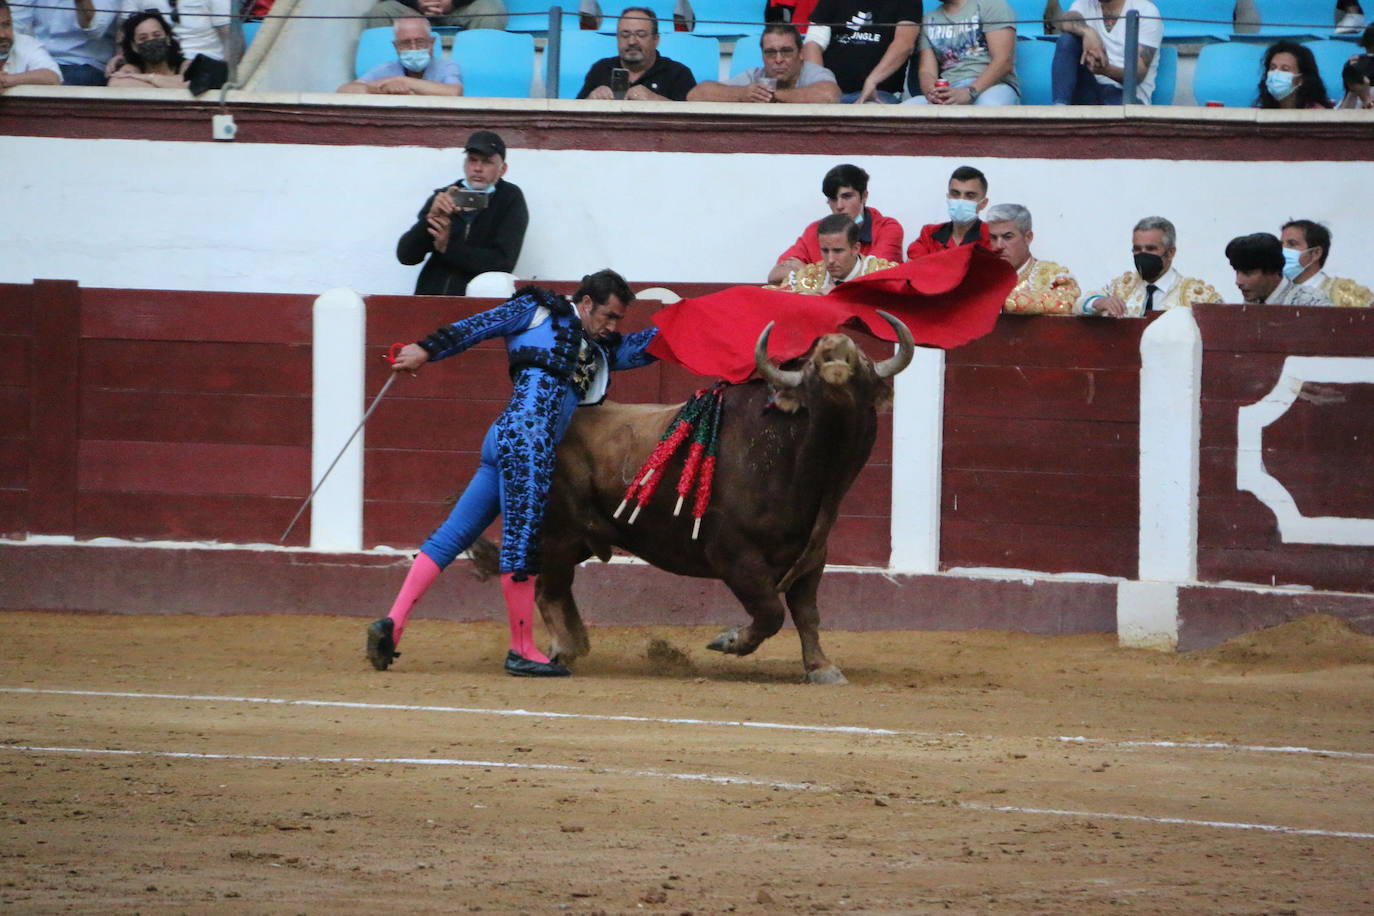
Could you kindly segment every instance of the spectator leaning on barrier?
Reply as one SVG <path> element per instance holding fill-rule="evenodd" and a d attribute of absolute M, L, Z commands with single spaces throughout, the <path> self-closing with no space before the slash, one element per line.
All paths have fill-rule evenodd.
<path fill-rule="evenodd" d="M 1332 306 L 1331 300 L 1318 289 L 1292 283 L 1284 274 L 1285 259 L 1282 245 L 1277 237 L 1269 233 L 1255 233 L 1233 239 L 1226 247 L 1225 254 L 1235 274 L 1236 285 L 1246 303 L 1297 306 Z"/>
<path fill-rule="evenodd" d="M 62 81 L 59 67 L 38 40 L 28 35 L 18 34 L 14 30 L 12 16 L 7 0 L 0 0 L 0 93 L 16 85 L 58 85 Z"/>
<path fill-rule="evenodd" d="M 1015 25 L 1016 14 L 1004 0 L 946 0 L 924 17 L 919 41 L 918 64 L 908 82 L 911 93 L 910 104 L 953 104 L 1014 105 L 1020 102 L 1018 82 L 1014 70 L 1016 36 Z"/>
<path fill-rule="evenodd" d="M 1374 108 L 1374 55 L 1367 54 L 1351 58 L 1344 66 L 1342 72 L 1342 80 L 1345 93 L 1340 103 L 1336 105 L 1336 109 L 1349 110 L 1360 110 Z"/>
<path fill-rule="evenodd" d="M 918 237 L 907 249 L 908 260 L 964 244 L 978 244 L 990 249 L 988 225 L 980 220 L 977 215 L 987 206 L 988 182 L 983 172 L 970 166 L 961 166 L 952 173 L 947 186 L 947 207 L 950 218 L 949 222 L 924 225 Z"/>
<path fill-rule="evenodd" d="M 1079 285 L 1068 269 L 1056 263 L 1035 258 L 1030 250 L 1033 234 L 1032 216 L 1028 209 L 1018 204 L 1000 204 L 987 209 L 985 216 L 992 250 L 997 252 L 1017 270 L 1018 280 L 1004 306 L 1004 312 L 1022 314 L 1073 315 L 1075 305 L 1081 294 Z"/>
<path fill-rule="evenodd" d="M 1136 269 L 1124 273 L 1106 286 L 1087 295 L 1076 311 L 1081 314 L 1114 317 L 1142 317 L 1147 313 L 1202 302 L 1216 303 L 1222 301 L 1216 290 L 1202 280 L 1182 276 L 1173 268 L 1177 235 L 1174 225 L 1164 217 L 1152 216 L 1140 220 L 1133 229 L 1131 246 Z"/>
<path fill-rule="evenodd" d="M 112 33 L 114 14 L 112 10 L 97 6 L 94 0 L 48 0 L 42 6 L 12 7 L 14 27 L 17 31 L 37 39 L 59 67 L 64 85 L 103 86 L 106 82 L 104 67 L 114 52 Z"/>
<path fill-rule="evenodd" d="M 1325 226 L 1309 219 L 1294 219 L 1285 223 L 1280 231 L 1285 263 L 1283 270 L 1284 276 L 1295 284 L 1318 289 L 1330 299 L 1333 305 L 1343 307 L 1374 307 L 1374 292 L 1351 279 L 1330 277 L 1323 271 L 1331 249 L 1331 234 Z"/>
<path fill-rule="evenodd" d="M 337 91 L 345 93 L 404 94 L 439 96 L 461 96 L 463 92 L 461 69 L 456 61 L 449 60 L 434 52 L 435 42 L 429 22 L 420 16 L 397 18 L 393 26 L 393 42 L 398 59 L 382 62 L 354 80 L 340 86 Z"/>
<path fill-rule="evenodd" d="M 528 210 L 520 188 L 502 179 L 507 170 L 506 147 L 500 136 L 490 131 L 474 131 L 465 145 L 464 178 L 449 186 L 434 191 L 419 212 L 416 223 L 399 238 L 396 255 L 401 264 L 413 265 L 427 259 L 415 286 L 415 295 L 464 295 L 469 281 L 476 275 L 489 271 L 512 272 L 518 259 L 529 220 Z M 457 191 L 475 191 L 485 196 L 487 203 L 481 206 L 465 200 Z"/>
<path fill-rule="evenodd" d="M 109 78 L 108 85 L 112 88 L 188 88 L 188 81 L 185 75 L 190 63 L 183 54 L 170 26 L 158 12 L 139 12 L 127 20 L 121 40 L 121 54 L 125 62 Z"/>
<path fill-rule="evenodd" d="M 833 71 L 842 94 L 841 101 L 859 103 L 873 102 L 894 103 L 902 92 L 905 72 L 919 35 L 922 16 L 922 0 L 819 0 L 812 12 L 803 50 L 804 60 Z"/>
<path fill-rule="evenodd" d="M 189 59 L 201 55 L 228 63 L 237 61 L 243 52 L 232 26 L 232 0 L 122 0 L 118 20 L 122 24 L 133 14 L 148 10 L 156 10 L 168 21 L 184 55 Z M 113 72 L 118 65 L 107 70 Z"/>
<path fill-rule="evenodd" d="M 1060 32 L 1051 68 L 1052 100 L 1054 104 L 1097 105 L 1116 105 L 1122 103 L 1125 59 L 1126 13 L 1139 11 L 1137 75 L 1137 100 L 1142 104 L 1150 104 L 1158 68 L 1157 54 L 1163 40 L 1163 23 L 1156 5 L 1146 0 L 1074 0 L 1073 5 L 1055 22 Z"/>
<path fill-rule="evenodd" d="M 869 174 L 853 164 L 841 164 L 830 169 L 823 178 L 822 191 L 832 214 L 841 214 L 855 223 L 859 236 L 859 250 L 862 255 L 873 255 L 892 262 L 899 262 L 902 258 L 903 228 L 897 220 L 885 216 L 875 209 L 867 206 Z M 768 276 L 768 284 L 782 283 L 791 272 L 822 259 L 818 230 L 822 221 L 818 220 L 807 226 L 792 246 L 781 254 Z"/>
<path fill-rule="evenodd" d="M 697 84 L 688 94 L 688 101 L 726 101 L 758 103 L 831 103 L 840 101 L 840 91 L 833 73 L 824 67 L 802 60 L 802 41 L 796 27 L 785 23 L 770 23 L 759 37 L 764 66 L 749 69 L 724 82 L 706 81 Z"/>
<path fill-rule="evenodd" d="M 576 98 L 609 100 L 616 97 L 612 86 L 614 69 L 628 70 L 628 82 L 623 98 L 631 100 L 684 101 L 697 82 L 688 67 L 657 53 L 659 38 L 658 23 L 652 10 L 642 7 L 628 7 L 621 14 L 616 33 L 618 56 L 601 59 L 591 66 Z"/>
<path fill-rule="evenodd" d="M 818 235 L 820 258 L 814 263 L 806 264 L 787 274 L 783 283 L 775 288 L 805 294 L 822 295 L 830 292 L 838 285 L 858 277 L 895 266 L 895 262 L 861 253 L 858 226 L 844 213 L 833 213 L 818 222 Z"/>
<path fill-rule="evenodd" d="M 453 0 L 378 0 L 364 15 L 364 28 L 392 25 L 393 20 L 405 16 L 424 15 L 432 26 L 440 27 L 505 29 L 508 21 L 507 8 L 501 0 L 468 0 L 464 3 Z"/>
<path fill-rule="evenodd" d="M 1320 73 L 1313 52 L 1306 46 L 1293 41 L 1283 40 L 1271 45 L 1264 53 L 1261 76 L 1258 86 L 1258 97 L 1254 107 L 1266 109 L 1320 109 L 1333 107 Z"/>

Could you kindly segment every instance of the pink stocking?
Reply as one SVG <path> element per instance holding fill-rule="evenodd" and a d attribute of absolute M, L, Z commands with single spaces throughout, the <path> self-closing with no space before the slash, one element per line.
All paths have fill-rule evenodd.
<path fill-rule="evenodd" d="M 394 621 L 393 639 L 398 644 L 407 619 L 416 602 L 431 586 L 442 570 L 427 554 L 420 551 L 417 555 L 388 615 Z"/>
<path fill-rule="evenodd" d="M 510 572 L 501 575 L 502 590 L 507 606 L 511 637 L 511 650 L 526 659 L 546 664 L 550 660 L 535 646 L 533 634 L 535 579 L 531 577 L 521 581 L 516 581 Z"/>

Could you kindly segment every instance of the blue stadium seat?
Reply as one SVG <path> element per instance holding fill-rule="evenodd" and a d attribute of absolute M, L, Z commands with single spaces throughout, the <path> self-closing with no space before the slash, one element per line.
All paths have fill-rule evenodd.
<path fill-rule="evenodd" d="M 1018 38 L 1037 38 L 1044 37 L 1043 15 L 1045 7 L 1045 0 L 1008 0 L 1017 21 L 1015 27 Z M 1068 4 L 1061 4 L 1067 10 Z"/>
<path fill-rule="evenodd" d="M 1226 107 L 1251 107 L 1256 100 L 1264 50 L 1263 45 L 1246 42 L 1230 42 L 1205 46 L 1199 54 L 1194 73 L 1193 93 L 1196 104 L 1202 105 L 1214 101 L 1223 103 Z"/>
<path fill-rule="evenodd" d="M 1269 42 L 1285 37 L 1302 42 L 1328 36 L 1334 31 L 1333 12 L 1334 3 L 1323 0 L 1254 0 L 1261 22 L 1259 32 L 1239 37 L 1251 40 L 1261 40 Z"/>
<path fill-rule="evenodd" d="M 757 36 L 747 36 L 736 43 L 731 59 L 730 70 L 730 77 L 738 75 L 746 70 L 762 66 L 763 62 L 760 42 Z"/>
<path fill-rule="evenodd" d="M 1026 105 L 1052 105 L 1052 91 L 1051 68 L 1056 49 L 1055 44 L 1032 39 L 1018 40 L 1015 49 L 1015 70 L 1020 84 L 1021 94 L 1021 104 Z"/>
<path fill-rule="evenodd" d="M 1153 0 L 1164 18 L 1164 40 L 1166 44 L 1203 44 L 1228 40 L 1233 35 L 1235 0 Z"/>
<path fill-rule="evenodd" d="M 262 24 L 262 20 L 250 20 L 242 23 L 242 28 L 244 47 L 246 48 L 251 45 Z"/>
<path fill-rule="evenodd" d="M 747 0 L 690 0 L 695 21 L 691 35 L 723 38 L 739 38 L 743 36 L 758 36 L 762 31 L 762 5 Z"/>
<path fill-rule="evenodd" d="M 397 58 L 393 42 L 393 31 L 390 26 L 364 29 L 360 34 L 355 56 L 355 77 L 360 77 L 378 65 Z"/>
<path fill-rule="evenodd" d="M 548 11 L 553 4 L 552 0 L 505 0 L 508 16 L 506 31 L 543 35 L 547 33 L 549 24 Z M 574 0 L 562 0 L 558 4 L 564 10 L 561 20 L 563 34 L 579 29 L 578 3 Z"/>
<path fill-rule="evenodd" d="M 674 28 L 674 14 L 675 0 L 599 0 L 603 18 L 598 31 L 608 34 L 615 34 L 621 12 L 626 7 L 646 7 L 654 11 L 659 23 L 659 33 L 673 32 Z"/>
<path fill-rule="evenodd" d="M 1306 46 L 1314 53 L 1320 75 L 1333 102 L 1337 102 L 1344 96 L 1344 85 L 1341 77 L 1341 73 L 1347 61 L 1361 50 L 1345 41 L 1333 40 L 1320 40 L 1307 43 Z"/>
<path fill-rule="evenodd" d="M 581 87 L 592 64 L 600 59 L 617 55 L 616 40 L 611 36 L 592 31 L 573 30 L 563 32 L 561 37 L 560 68 L 556 98 L 574 99 Z M 552 87 L 547 71 L 546 62 L 545 81 L 546 92 L 553 98 Z M 547 63 L 547 51 L 545 57 Z"/>
<path fill-rule="evenodd" d="M 533 37 L 529 34 L 497 31 L 490 29 L 463 30 L 453 37 L 452 56 L 460 65 L 463 75 L 464 96 L 474 97 L 528 98 L 533 75 L 535 50 Z"/>
<path fill-rule="evenodd" d="M 685 65 L 691 70 L 698 83 L 704 80 L 720 80 L 720 42 L 714 37 L 702 37 L 684 33 L 667 32 L 661 34 L 658 49 L 658 53 Z"/>
<path fill-rule="evenodd" d="M 1177 48 L 1167 45 L 1159 50 L 1155 85 L 1151 98 L 1151 105 L 1173 105 L 1176 92 L 1179 56 Z"/>

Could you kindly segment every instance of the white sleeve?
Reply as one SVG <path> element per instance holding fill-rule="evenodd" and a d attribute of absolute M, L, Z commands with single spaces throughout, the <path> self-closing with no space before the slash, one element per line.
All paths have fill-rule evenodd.
<path fill-rule="evenodd" d="M 1146 18 L 1142 17 L 1140 22 L 1139 37 L 1139 45 L 1158 49 L 1162 46 L 1164 27 L 1163 18 Z"/>
<path fill-rule="evenodd" d="M 827 49 L 831 39 L 831 28 L 827 25 L 821 25 L 813 24 L 809 26 L 805 39 L 805 43 L 815 44 L 823 51 Z"/>
<path fill-rule="evenodd" d="M 209 4 L 209 24 L 215 28 L 223 28 L 232 24 L 232 13 L 230 0 L 212 0 Z"/>

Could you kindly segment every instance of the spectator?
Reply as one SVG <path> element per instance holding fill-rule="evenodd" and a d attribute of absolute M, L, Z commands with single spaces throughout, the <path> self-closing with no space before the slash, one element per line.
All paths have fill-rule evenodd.
<path fill-rule="evenodd" d="M 1319 72 L 1313 52 L 1306 46 L 1290 40 L 1282 40 L 1270 46 L 1265 53 L 1262 66 L 1262 76 L 1258 85 L 1258 98 L 1254 107 L 1266 109 L 1319 109 L 1332 107 L 1326 88 Z"/>
<path fill-rule="evenodd" d="M 608 100 L 616 97 L 611 85 L 613 69 L 628 70 L 629 77 L 623 98 L 631 100 L 684 101 L 697 82 L 688 67 L 658 54 L 659 34 L 657 20 L 653 11 L 643 7 L 628 7 L 622 11 L 616 32 L 618 56 L 601 59 L 593 64 L 577 97 Z"/>
<path fill-rule="evenodd" d="M 1366 55 L 1374 55 L 1374 24 L 1371 24 L 1366 27 L 1359 40 L 1358 43 L 1363 49 Z"/>
<path fill-rule="evenodd" d="M 415 295 L 464 295 L 469 280 L 486 271 L 513 272 L 522 247 L 529 217 L 525 200 L 519 187 L 502 179 L 507 170 L 506 147 L 500 136 L 490 131 L 476 131 L 469 137 L 465 147 L 464 178 L 445 188 L 437 189 L 420 209 L 416 223 L 398 240 L 397 257 L 402 264 L 413 265 L 428 258 L 415 286 Z M 454 193 L 462 189 L 484 193 L 489 203 L 482 207 L 459 207 Z"/>
<path fill-rule="evenodd" d="M 1285 260 L 1283 247 L 1278 238 L 1269 233 L 1256 233 L 1233 239 L 1226 247 L 1225 254 L 1235 274 L 1236 285 L 1246 303 L 1300 306 L 1332 306 L 1331 300 L 1318 289 L 1293 283 L 1284 274 Z"/>
<path fill-rule="evenodd" d="M 108 85 L 113 88 L 188 88 L 188 81 L 185 75 L 189 62 L 184 56 L 170 26 L 159 12 L 150 11 L 133 14 L 125 23 L 121 43 L 121 53 L 125 63 L 109 77 Z"/>
<path fill-rule="evenodd" d="M 1281 230 L 1284 262 L 1283 275 L 1295 284 L 1320 290 L 1338 307 L 1374 307 L 1374 292 L 1351 279 L 1330 277 L 1324 271 L 1331 246 L 1331 234 L 1325 226 L 1309 219 L 1293 219 L 1284 224 Z"/>
<path fill-rule="evenodd" d="M 0 94 L 15 85 L 59 85 L 62 81 L 59 67 L 37 39 L 25 34 L 16 34 L 8 0 L 0 0 Z"/>
<path fill-rule="evenodd" d="M 391 26 L 395 19 L 418 14 L 426 17 L 432 26 L 441 27 L 505 29 L 508 20 L 507 9 L 501 0 L 414 0 L 378 0 L 364 15 L 364 28 Z"/>
<path fill-rule="evenodd" d="M 1088 295 L 1078 310 L 1082 314 L 1115 317 L 1141 317 L 1150 312 L 1191 305 L 1195 302 L 1221 302 L 1221 297 L 1210 285 L 1198 279 L 1182 277 L 1172 266 L 1176 251 L 1176 229 L 1170 221 L 1162 217 L 1155 216 L 1141 219 L 1133 229 L 1132 246 L 1135 269 L 1124 273 L 1105 287 Z"/>
<path fill-rule="evenodd" d="M 357 78 L 340 86 L 337 91 L 342 93 L 407 94 L 438 96 L 461 96 L 463 92 L 461 69 L 456 61 L 448 60 L 433 52 L 435 43 L 429 22 L 422 17 L 412 16 L 397 19 L 393 25 L 393 42 L 398 59 L 380 63 Z"/>
<path fill-rule="evenodd" d="M 1125 58 L 1126 13 L 1139 11 L 1138 58 L 1136 62 L 1137 100 L 1142 104 L 1150 104 L 1158 68 L 1157 54 L 1163 40 L 1163 23 L 1157 8 L 1150 0 L 1074 0 L 1071 7 L 1056 21 L 1060 34 L 1051 68 L 1052 102 L 1058 105 L 1117 105 L 1122 103 Z"/>
<path fill-rule="evenodd" d="M 1067 268 L 1053 262 L 1039 260 L 1031 254 L 1030 245 L 1033 240 L 1033 225 L 1030 211 L 1023 206 L 1015 204 L 999 204 L 988 209 L 986 216 L 991 248 L 997 252 L 1017 270 L 1018 281 L 1009 296 L 1003 310 L 1008 313 L 1027 314 L 1072 315 L 1081 293 L 1079 285 Z"/>
<path fill-rule="evenodd" d="M 978 214 L 987 206 L 987 177 L 979 170 L 969 166 L 961 166 L 952 173 L 947 186 L 947 205 L 950 221 L 944 223 L 924 225 L 917 239 L 907 249 L 908 260 L 960 245 L 977 243 L 986 248 L 991 248 L 987 224 L 979 220 Z"/>
<path fill-rule="evenodd" d="M 173 37 L 178 41 L 184 55 L 189 59 L 201 55 L 228 63 L 235 63 L 242 57 L 242 47 L 232 26 L 232 0 L 122 0 L 118 19 L 121 25 L 133 14 L 147 10 L 156 10 L 170 23 Z M 112 73 L 123 61 L 106 69 Z M 117 43 L 122 43 L 122 31 L 117 36 Z"/>
<path fill-rule="evenodd" d="M 106 84 L 104 67 L 115 51 L 111 33 L 115 14 L 109 9 L 96 7 L 95 0 L 50 0 L 41 6 L 13 7 L 14 30 L 36 38 L 59 66 L 64 85 L 101 86 Z"/>
<path fill-rule="evenodd" d="M 830 292 L 838 285 L 858 277 L 895 266 L 894 262 L 860 253 L 859 228 L 847 215 L 833 212 L 818 223 L 818 237 L 821 256 L 817 262 L 804 265 L 788 273 L 783 283 L 775 288 L 803 294 L 822 295 Z"/>
<path fill-rule="evenodd" d="M 1374 95 L 1371 91 L 1371 84 L 1374 80 L 1374 56 L 1366 54 L 1351 58 L 1343 67 L 1342 78 L 1345 93 L 1340 103 L 1336 105 L 1336 109 L 1349 110 L 1358 110 L 1374 108 Z"/>
<path fill-rule="evenodd" d="M 922 15 L 922 0 L 819 0 L 812 12 L 803 52 L 804 59 L 817 66 L 823 66 L 833 72 L 842 94 L 841 101 L 848 103 L 895 102 L 902 91 L 906 66 L 916 46 Z"/>
<path fill-rule="evenodd" d="M 728 101 L 758 103 L 832 103 L 840 100 L 840 91 L 833 73 L 822 66 L 803 60 L 800 35 L 794 26 L 784 23 L 770 23 L 759 37 L 764 66 L 752 68 L 724 82 L 706 81 L 697 84 L 688 94 L 688 101 Z"/>
<path fill-rule="evenodd" d="M 859 250 L 862 255 L 872 255 L 895 263 L 902 259 L 903 229 L 899 222 L 867 206 L 869 174 L 853 164 L 841 164 L 830 169 L 823 178 L 822 191 L 832 213 L 844 215 L 856 224 L 859 235 Z M 821 260 L 818 232 L 821 220 L 809 224 L 793 245 L 780 255 L 768 278 L 770 284 L 782 283 L 790 272 Z"/>
<path fill-rule="evenodd" d="M 1361 31 L 1366 25 L 1366 18 L 1360 0 L 1337 0 L 1335 7 L 1336 25 L 1335 34 L 1350 34 Z"/>
<path fill-rule="evenodd" d="M 1014 70 L 1016 36 L 1015 25 L 1016 14 L 1004 0 L 945 0 L 939 7 L 925 16 L 919 41 L 919 64 L 908 84 L 913 96 L 907 102 L 917 104 L 941 104 L 1019 105 L 1019 85 Z M 945 82 L 944 86 L 936 86 L 937 80 Z"/>

